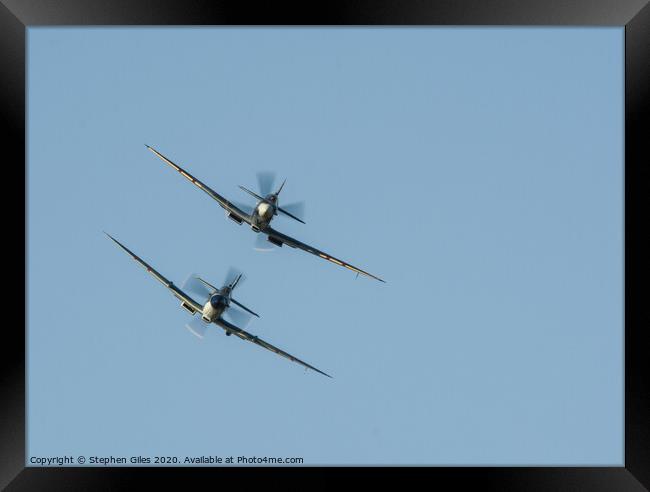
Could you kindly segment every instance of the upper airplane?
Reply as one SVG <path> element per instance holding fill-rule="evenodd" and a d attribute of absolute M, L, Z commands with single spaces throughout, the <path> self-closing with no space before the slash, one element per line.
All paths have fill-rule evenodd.
<path fill-rule="evenodd" d="M 226 212 L 229 218 L 239 224 L 246 222 L 257 233 L 261 232 L 267 235 L 268 241 L 277 246 L 287 245 L 294 248 L 298 248 L 355 272 L 375 279 L 384 282 L 381 278 L 362 270 L 317 249 L 288 236 L 272 228 L 270 224 L 275 215 L 279 212 L 303 223 L 303 221 L 288 211 L 279 206 L 278 196 L 284 185 L 284 181 L 277 191 L 273 193 L 268 190 L 261 190 L 262 196 L 241 186 L 243 190 L 256 198 L 258 202 L 251 214 L 247 213 L 233 203 L 229 201 L 150 146 L 146 145 L 147 148 L 187 179 L 214 199 Z"/>
<path fill-rule="evenodd" d="M 104 233 L 114 242 L 142 266 L 155 278 L 171 291 L 173 295 L 181 301 L 181 306 L 193 316 L 197 311 L 201 315 L 200 319 L 195 319 L 187 325 L 188 329 L 198 337 L 202 339 L 209 325 L 213 323 L 223 328 L 228 336 L 234 334 L 240 338 L 256 344 L 305 367 L 331 378 L 331 376 L 284 351 L 247 332 L 224 319 L 223 316 L 238 313 L 238 311 L 233 311 L 229 304 L 233 303 L 252 315 L 260 316 L 232 298 L 232 292 L 242 278 L 241 273 L 220 289 L 213 286 L 201 278 L 191 278 L 187 280 L 197 282 L 194 286 L 189 286 L 197 294 L 207 299 L 204 304 L 200 304 L 159 273 L 152 267 L 109 234 Z M 187 282 L 184 288 L 188 287 Z"/>

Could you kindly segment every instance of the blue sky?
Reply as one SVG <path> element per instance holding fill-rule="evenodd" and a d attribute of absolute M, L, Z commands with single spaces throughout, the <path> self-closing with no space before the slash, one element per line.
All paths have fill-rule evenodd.
<path fill-rule="evenodd" d="M 622 465 L 623 459 L 623 28 L 227 28 L 69 28 L 28 29 L 28 456 L 74 455 L 123 456 L 238 456 L 303 457 L 306 464 L 565 465 Z M 247 273 L 237 298 L 262 315 L 247 329 L 334 376 L 326 378 L 215 328 L 202 342 L 183 328 L 189 317 L 174 298 L 101 233 L 105 229 L 179 285 L 191 272 L 220 283 L 231 264 Z M 254 232 L 227 220 L 218 205 L 145 150 L 150 144 L 230 199 L 251 203 L 237 185 L 256 187 L 255 172 L 272 169 L 288 181 L 281 195 L 285 201 L 307 200 L 306 226 L 279 216 L 276 228 L 388 280 L 383 285 L 296 250 L 254 251 Z"/>

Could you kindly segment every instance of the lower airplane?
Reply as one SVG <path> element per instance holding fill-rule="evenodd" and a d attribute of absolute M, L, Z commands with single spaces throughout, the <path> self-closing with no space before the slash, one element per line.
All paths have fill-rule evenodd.
<path fill-rule="evenodd" d="M 213 286 L 204 280 L 197 277 L 188 279 L 184 287 L 188 286 L 197 294 L 205 296 L 206 300 L 204 304 L 200 304 L 159 273 L 152 267 L 109 234 L 105 233 L 108 237 L 142 266 L 156 279 L 171 291 L 173 295 L 181 301 L 181 306 L 191 314 L 200 313 L 200 319 L 195 319 L 187 325 L 188 329 L 197 336 L 202 338 L 210 324 L 214 323 L 223 329 L 228 336 L 233 334 L 242 339 L 251 342 L 314 371 L 331 378 L 331 376 L 320 370 L 238 327 L 226 320 L 223 315 L 244 314 L 232 309 L 231 303 L 241 308 L 249 314 L 259 317 L 258 315 L 234 299 L 231 294 L 241 279 L 241 273 L 220 289 Z"/>

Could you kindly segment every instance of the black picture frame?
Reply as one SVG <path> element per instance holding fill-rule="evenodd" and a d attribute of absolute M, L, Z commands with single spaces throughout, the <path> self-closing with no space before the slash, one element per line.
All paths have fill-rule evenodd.
<path fill-rule="evenodd" d="M 2 0 L 0 7 L 0 96 L 6 127 L 3 142 L 4 169 L 16 172 L 16 181 L 5 177 L 5 185 L 23 180 L 26 186 L 25 149 L 25 87 L 26 27 L 49 25 L 420 25 L 625 26 L 625 32 L 625 453 L 625 465 L 620 467 L 450 467 L 338 469 L 319 468 L 310 470 L 321 485 L 333 485 L 349 478 L 369 477 L 402 485 L 406 476 L 437 480 L 452 479 L 455 489 L 469 484 L 495 490 L 646 490 L 650 485 L 650 460 L 649 389 L 646 362 L 648 316 L 644 309 L 644 290 L 640 287 L 648 277 L 643 257 L 649 250 L 642 214 L 648 205 L 648 144 L 650 76 L 650 6 L 646 0 L 574 0 L 570 2 L 551 2 L 540 0 L 404 0 L 398 1 L 372 0 L 253 4 L 249 2 L 192 0 Z M 134 481 L 144 478 L 149 486 L 158 480 L 173 486 L 173 479 L 185 480 L 190 474 L 208 477 L 233 478 L 245 482 L 253 475 L 250 468 L 171 469 L 155 468 L 25 468 L 25 336 L 13 323 L 4 326 L 1 384 L 2 399 L 0 425 L 0 485 L 8 490 L 101 490 L 131 488 Z M 267 485 L 296 488 L 299 483 L 286 481 L 309 469 L 266 468 Z M 23 219 L 25 267 L 23 278 L 27 270 L 25 213 Z M 25 301 L 24 320 L 28 315 Z"/>

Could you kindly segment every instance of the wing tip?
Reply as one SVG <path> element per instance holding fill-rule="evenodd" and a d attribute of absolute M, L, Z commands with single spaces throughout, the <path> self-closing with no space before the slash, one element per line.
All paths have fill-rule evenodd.
<path fill-rule="evenodd" d="M 312 366 L 308 366 L 308 368 L 329 378 L 333 379 L 333 376 L 330 375 Z"/>
<path fill-rule="evenodd" d="M 366 274 L 373 278 L 383 283 L 388 283 L 385 280 L 377 276 L 370 274 Z"/>
<path fill-rule="evenodd" d="M 379 281 L 383 283 L 387 283 L 386 281 L 378 277 L 367 272 L 362 272 L 364 271 L 360 272 L 364 275 Z"/>
<path fill-rule="evenodd" d="M 124 245 L 119 241 L 104 231 L 103 231 L 115 244 L 128 254 L 135 259 L 138 259 L 137 255 L 136 255 Z"/>
<path fill-rule="evenodd" d="M 329 378 L 333 379 L 333 376 L 332 376 L 317 368 L 308 364 L 305 364 L 307 368 L 319 373 Z"/>

